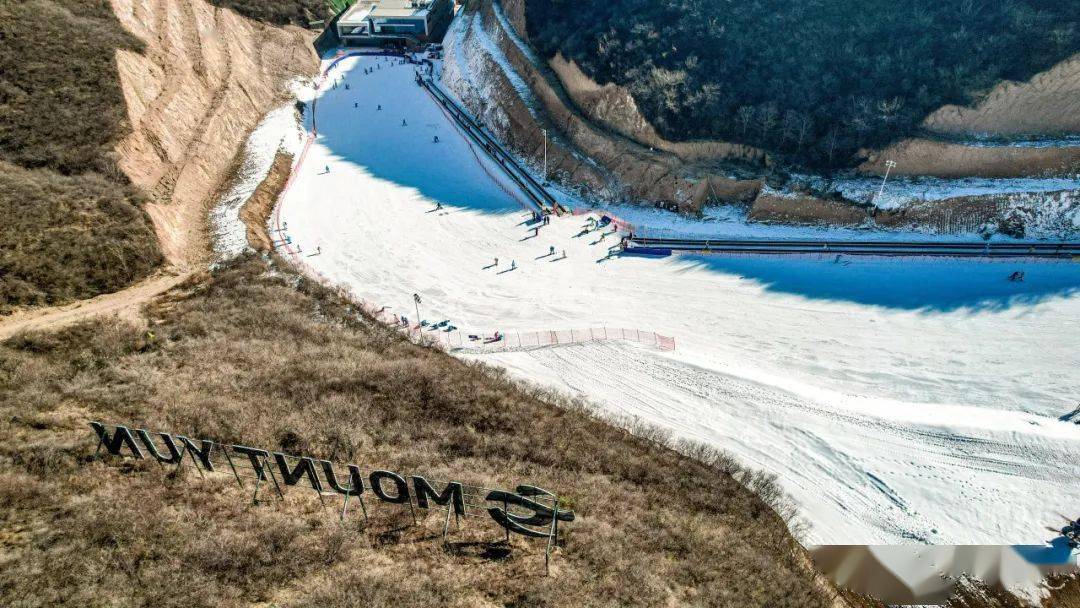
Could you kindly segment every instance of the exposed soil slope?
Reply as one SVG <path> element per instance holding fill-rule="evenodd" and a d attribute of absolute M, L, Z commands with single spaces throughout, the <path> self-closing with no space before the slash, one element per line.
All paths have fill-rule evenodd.
<path fill-rule="evenodd" d="M 516 32 L 507 32 L 490 0 L 470 2 L 457 27 L 451 29 L 447 43 L 447 67 L 443 82 L 468 105 L 470 110 L 486 118 L 490 127 L 519 152 L 533 160 L 542 162 L 543 140 L 541 130 L 546 128 L 557 134 L 554 155 L 548 150 L 554 173 L 572 183 L 583 184 L 595 194 L 616 198 L 656 201 L 686 209 L 696 209 L 708 201 L 751 200 L 761 186 L 757 180 L 731 180 L 709 167 L 687 163 L 674 154 L 651 149 L 592 121 L 576 107 L 552 70 L 543 64 L 539 64 L 513 41 Z M 527 89 L 522 91 L 507 79 L 505 69 L 492 55 L 492 44 Z M 497 96 L 480 93 L 476 80 L 486 83 L 505 81 Z M 455 60 L 467 62 L 468 70 L 454 64 Z M 597 192 L 597 183 L 603 184 L 603 192 Z M 511 25 L 516 18 L 508 15 Z"/>
<path fill-rule="evenodd" d="M 246 228 L 246 234 L 248 245 L 259 252 L 270 252 L 274 249 L 272 240 L 266 229 L 267 223 L 277 200 L 289 178 L 291 170 L 292 156 L 279 152 L 275 157 L 267 176 L 240 210 L 240 217 Z"/>
<path fill-rule="evenodd" d="M 122 25 L 142 42 L 117 48 L 115 58 L 131 131 L 116 143 L 116 166 L 152 199 L 145 205 L 167 264 L 158 274 L 123 290 L 61 307 L 20 311 L 0 322 L 0 337 L 23 330 L 59 327 L 100 313 L 131 315 L 138 307 L 197 271 L 209 258 L 207 213 L 215 194 L 226 180 L 247 135 L 267 111 L 285 98 L 287 82 L 297 75 L 314 73 L 318 60 L 308 42 L 311 36 L 298 28 L 276 28 L 243 18 L 228 10 L 214 8 L 203 0 L 114 0 L 111 5 Z"/>
<path fill-rule="evenodd" d="M 1080 56 L 1075 56 L 1024 82 L 1001 82 L 980 102 L 973 107 L 947 105 L 930 114 L 923 123 L 924 127 L 935 132 L 958 136 L 981 135 L 1012 136 L 1036 134 L 1055 134 L 1069 132 L 1080 132 Z"/>
<path fill-rule="evenodd" d="M 869 159 L 857 168 L 860 172 L 880 175 L 885 173 L 885 161 L 892 160 L 897 162 L 891 173 L 895 175 L 923 175 L 949 178 L 974 176 L 996 178 L 1074 175 L 1080 172 L 1080 147 L 1045 147 L 973 146 L 922 139 L 910 139 L 897 143 L 882 151 L 869 154 Z"/>
<path fill-rule="evenodd" d="M 578 109 L 592 120 L 643 145 L 672 153 L 684 161 L 718 161 L 734 159 L 751 162 L 761 162 L 765 156 L 765 152 L 749 146 L 709 140 L 674 142 L 663 138 L 641 113 L 632 95 L 625 88 L 612 83 L 599 85 L 581 70 L 573 60 L 567 60 L 558 52 L 548 63 L 558 77 L 561 84 Z"/>
<path fill-rule="evenodd" d="M 146 44 L 143 54 L 118 50 L 117 60 L 133 132 L 117 146 L 120 166 L 135 184 L 150 192 L 153 201 L 147 205 L 168 263 L 179 269 L 188 270 L 209 258 L 204 220 L 210 199 L 226 178 L 234 156 L 240 151 L 245 137 L 272 105 L 283 100 L 288 80 L 298 74 L 311 74 L 316 66 L 316 55 L 307 43 L 310 34 L 295 27 L 275 28 L 242 17 L 231 11 L 215 8 L 203 0 L 111 0 L 114 10 L 126 28 Z"/>

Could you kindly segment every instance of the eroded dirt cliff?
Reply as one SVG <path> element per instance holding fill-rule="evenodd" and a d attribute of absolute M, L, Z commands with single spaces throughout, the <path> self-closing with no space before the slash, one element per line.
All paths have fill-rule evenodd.
<path fill-rule="evenodd" d="M 751 201 L 762 186 L 758 180 L 731 179 L 715 164 L 716 158 L 690 163 L 673 153 L 643 145 L 602 124 L 597 124 L 580 111 L 552 69 L 536 58 L 524 44 L 520 45 L 515 23 L 522 21 L 520 1 L 507 3 L 505 17 L 488 0 L 472 1 L 450 31 L 446 42 L 447 60 L 442 82 L 510 146 L 536 164 L 542 163 L 544 141 L 542 130 L 550 132 L 548 156 L 552 174 L 597 196 L 619 200 L 648 200 L 692 210 L 708 202 Z"/>
<path fill-rule="evenodd" d="M 1080 132 L 1080 55 L 1077 55 L 1037 75 L 1027 82 L 1003 82 L 994 87 L 981 102 L 972 107 L 946 105 L 925 118 L 924 125 L 929 131 L 957 136 L 983 135 L 1012 136 L 1036 134 L 1054 134 L 1066 132 Z"/>
<path fill-rule="evenodd" d="M 146 44 L 145 52 L 117 51 L 117 61 L 132 131 L 117 147 L 120 168 L 153 198 L 147 207 L 168 263 L 183 270 L 206 260 L 208 253 L 205 219 L 211 199 L 227 178 L 234 156 L 239 152 L 245 138 L 265 113 L 285 99 L 287 84 L 294 76 L 312 74 L 317 68 L 317 58 L 309 43 L 311 33 L 295 27 L 277 28 L 246 19 L 229 10 L 217 9 L 203 0 L 109 0 L 122 24 Z"/>
<path fill-rule="evenodd" d="M 765 152 L 754 147 L 715 140 L 703 140 L 676 142 L 663 138 L 641 113 L 632 95 L 623 87 L 610 83 L 600 85 L 591 79 L 571 60 L 564 59 L 561 54 L 556 54 L 548 63 L 575 106 L 593 121 L 642 145 L 668 152 L 685 161 L 691 162 L 736 160 L 759 163 L 765 160 Z"/>

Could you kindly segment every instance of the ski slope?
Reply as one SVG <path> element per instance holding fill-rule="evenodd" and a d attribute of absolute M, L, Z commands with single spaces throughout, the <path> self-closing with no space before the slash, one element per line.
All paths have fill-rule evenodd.
<path fill-rule="evenodd" d="M 617 237 L 583 232 L 584 216 L 555 218 L 534 237 L 519 196 L 492 163 L 462 137 L 436 104 L 413 80 L 413 66 L 383 57 L 351 57 L 336 64 L 318 93 L 318 131 L 271 221 L 310 272 L 415 321 L 413 293 L 421 295 L 420 316 L 429 321 L 449 320 L 465 334 L 611 326 L 638 328 L 676 337 L 677 351 L 662 353 L 623 343 L 600 343 L 470 357 L 506 367 L 519 377 L 584 397 L 611 413 L 638 416 L 684 437 L 720 446 L 751 466 L 775 473 L 812 527 L 805 541 L 819 544 L 950 543 L 1040 543 L 1048 537 L 1043 526 L 1058 524 L 1058 513 L 1075 516 L 1080 494 L 1080 426 L 1056 420 L 1079 403 L 1080 264 L 866 258 L 676 256 L 662 259 L 604 258 Z M 1015 269 L 1026 272 L 1022 284 L 1005 280 Z"/>

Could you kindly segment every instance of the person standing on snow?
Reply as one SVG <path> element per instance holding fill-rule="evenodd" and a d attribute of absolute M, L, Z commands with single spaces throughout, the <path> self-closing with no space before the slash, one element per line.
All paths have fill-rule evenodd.
<path fill-rule="evenodd" d="M 514 260 L 513 259 L 511 265 L 510 269 L 513 270 L 517 269 L 516 268 L 516 261 Z"/>
<path fill-rule="evenodd" d="M 406 119 L 403 118 L 402 122 L 402 126 L 404 127 L 408 125 L 407 124 Z"/>

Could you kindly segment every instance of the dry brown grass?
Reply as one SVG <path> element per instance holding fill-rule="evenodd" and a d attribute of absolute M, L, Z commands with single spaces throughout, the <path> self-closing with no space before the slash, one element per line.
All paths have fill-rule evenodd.
<path fill-rule="evenodd" d="M 122 28 L 107 3 L 100 0 L 1 0 L 0 5 L 0 243 L 0 314 L 12 306 L 50 304 L 111 292 L 150 273 L 162 259 L 149 220 L 139 208 L 141 201 L 115 163 L 112 147 L 129 128 L 115 60 L 115 49 L 140 50 L 142 44 Z"/>
<path fill-rule="evenodd" d="M 115 291 L 151 273 L 162 260 L 153 230 L 144 212 L 134 204 L 140 197 L 134 189 L 93 174 L 70 178 L 46 169 L 28 170 L 0 161 L 0 265 L 0 313 L 9 306 L 53 304 Z"/>
<path fill-rule="evenodd" d="M 55 334 L 19 336 L 0 347 L 0 603 L 6 606 L 73 605 L 243 605 L 262 602 L 298 606 L 463 605 L 578 605 L 826 606 L 829 597 L 780 517 L 760 498 L 731 477 L 745 473 L 722 453 L 686 445 L 699 461 L 598 420 L 580 406 L 508 381 L 501 372 L 410 344 L 392 331 L 359 318 L 347 301 L 281 267 L 269 272 L 265 261 L 249 256 L 154 308 L 149 330 L 104 320 Z M 501 531 L 482 519 L 470 520 L 445 550 L 437 540 L 442 518 L 435 513 L 414 529 L 407 510 L 376 504 L 370 529 L 344 528 L 312 498 L 294 487 L 285 505 L 248 507 L 248 496 L 227 479 L 169 474 L 152 463 L 96 462 L 87 420 L 94 418 L 293 452 L 498 487 L 530 482 L 556 490 L 570 501 L 579 519 L 565 528 L 551 578 L 543 576 L 542 543 L 517 539 L 508 547 L 500 545 Z M 764 477 L 746 481 L 775 495 L 775 486 Z"/>

